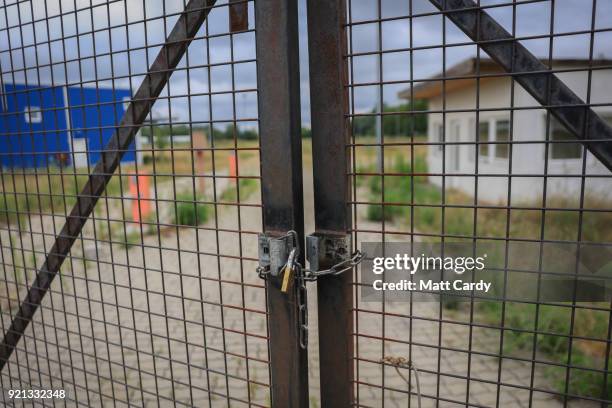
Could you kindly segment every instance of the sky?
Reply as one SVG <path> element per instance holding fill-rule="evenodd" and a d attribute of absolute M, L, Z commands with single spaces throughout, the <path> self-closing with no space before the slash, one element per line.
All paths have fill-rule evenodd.
<path fill-rule="evenodd" d="M 86 86 L 137 88 L 148 65 L 154 58 L 182 8 L 182 0 L 128 0 L 124 1 L 64 0 L 21 0 L 18 4 L 8 0 L 0 9 L 0 65 L 3 83 L 56 84 L 72 84 L 84 82 Z M 172 98 L 161 98 L 154 106 L 155 115 L 181 121 L 229 120 L 235 114 L 240 120 L 257 118 L 255 34 L 249 32 L 228 36 L 220 35 L 228 32 L 228 11 L 223 7 L 214 9 L 198 35 L 212 35 L 208 43 L 202 39 L 193 42 L 179 67 L 191 66 L 190 70 L 180 69 L 175 72 L 163 94 Z M 447 45 L 469 43 L 469 39 L 449 21 L 438 15 L 413 17 L 411 42 L 410 19 L 400 17 L 410 15 L 424 14 L 435 10 L 427 0 L 381 0 L 379 9 L 377 0 L 347 0 L 352 23 L 379 18 L 388 19 L 380 24 L 380 42 L 384 53 L 382 59 L 382 81 L 405 81 L 429 77 L 442 71 L 443 51 L 438 47 L 444 41 Z M 556 37 L 553 46 L 553 57 L 587 58 L 589 54 L 590 33 L 593 0 L 555 0 L 553 28 L 555 34 L 583 31 L 583 33 Z M 516 34 L 521 37 L 547 35 L 551 27 L 551 1 L 544 0 L 539 2 L 517 2 L 516 10 L 509 6 L 487 9 L 507 30 L 512 31 L 514 12 Z M 378 81 L 378 55 L 359 55 L 378 50 L 379 23 L 351 25 L 350 37 L 353 83 Z M 612 58 L 612 27 L 612 0 L 598 0 L 592 54 L 598 58 Z M 302 122 L 307 127 L 310 122 L 306 0 L 299 0 L 300 71 Z M 376 86 L 363 86 L 355 89 L 355 112 L 371 111 L 376 105 L 378 90 Z M 446 67 L 477 54 L 476 46 L 469 44 L 445 48 Z M 522 41 L 536 56 L 547 57 L 549 53 L 549 39 L 539 38 Z M 397 92 L 408 87 L 407 83 L 382 86 L 383 103 L 398 104 Z M 508 0 L 481 0 L 482 5 L 507 4 Z M 249 28 L 254 28 L 253 3 L 249 3 Z M 234 98 L 223 91 L 242 90 Z M 245 121 L 241 127 L 255 127 L 257 123 Z M 222 63 L 235 60 L 233 76 L 229 65 Z M 212 96 L 212 105 L 207 95 L 208 91 L 220 93 Z M 411 53 L 407 50 L 410 46 L 420 48 Z M 202 65 L 215 64 L 210 71 Z M 163 14 L 171 15 L 164 21 Z"/>

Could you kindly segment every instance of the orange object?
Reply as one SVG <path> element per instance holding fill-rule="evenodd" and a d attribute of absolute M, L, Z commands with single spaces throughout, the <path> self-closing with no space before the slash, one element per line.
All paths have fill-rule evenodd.
<path fill-rule="evenodd" d="M 140 223 L 142 219 L 146 219 L 150 213 L 150 198 L 149 177 L 145 175 L 129 176 L 129 185 L 130 193 L 134 200 L 132 200 L 132 215 L 133 221 Z"/>
<path fill-rule="evenodd" d="M 237 166 L 236 155 L 232 153 L 229 157 L 229 172 L 233 182 L 236 182 L 237 172 Z"/>

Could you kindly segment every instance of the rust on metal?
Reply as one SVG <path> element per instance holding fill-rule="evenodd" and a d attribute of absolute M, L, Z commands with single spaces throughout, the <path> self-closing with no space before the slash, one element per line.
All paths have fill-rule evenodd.
<path fill-rule="evenodd" d="M 267 0 L 255 2 L 259 126 L 261 157 L 262 196 L 264 232 L 272 236 L 281 236 L 292 230 L 296 231 L 300 247 L 304 247 L 304 221 L 302 172 L 300 90 L 297 0 Z M 275 407 L 308 407 L 308 367 L 307 350 L 300 346 L 300 309 L 296 284 L 287 294 L 281 292 L 281 278 L 272 276 L 266 279 L 267 297 L 270 369 L 271 381 L 271 405 Z M 298 259 L 300 265 L 304 263 L 303 250 Z"/>
<path fill-rule="evenodd" d="M 348 176 L 351 150 L 346 147 L 350 140 L 350 126 L 345 114 L 348 110 L 348 68 L 346 59 L 347 45 L 345 24 L 346 16 L 346 2 L 342 0 L 323 2 L 308 0 L 309 61 L 311 76 L 310 80 L 315 222 L 316 234 L 343 241 L 351 227 L 350 186 Z M 349 271 L 338 275 L 323 276 L 317 280 L 319 344 L 321 407 L 339 407 L 352 406 L 354 401 L 353 344 L 353 272 Z M 338 260 L 325 256 L 318 260 L 317 269 L 324 269 L 332 266 Z"/>
<path fill-rule="evenodd" d="M 122 118 L 115 133 L 101 154 L 101 158 L 89 176 L 88 181 L 79 195 L 74 206 L 46 258 L 3 339 L 0 349 L 0 371 L 4 367 L 25 331 L 72 247 L 118 166 L 122 157 L 129 149 L 130 144 L 134 141 L 135 136 L 149 114 L 156 99 L 166 85 L 173 71 L 183 56 L 189 44 L 205 20 L 217 0 L 191 0 L 185 8 L 153 63 Z"/>
<path fill-rule="evenodd" d="M 248 4 L 246 0 L 230 0 L 229 4 L 230 30 L 233 33 L 248 30 Z"/>

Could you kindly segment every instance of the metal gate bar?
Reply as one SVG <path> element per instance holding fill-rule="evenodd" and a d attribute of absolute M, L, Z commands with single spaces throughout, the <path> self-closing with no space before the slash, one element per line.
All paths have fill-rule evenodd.
<path fill-rule="evenodd" d="M 0 295 L 2 324 L 11 323 L 0 349 L 0 388 L 73 387 L 65 401 L 89 405 L 152 404 L 305 407 L 313 402 L 308 393 L 308 353 L 303 343 L 303 306 L 297 284 L 286 294 L 281 292 L 279 278 L 268 277 L 265 285 L 255 277 L 255 238 L 262 206 L 264 230 L 269 236 L 282 236 L 294 229 L 304 249 L 304 216 L 297 0 L 206 0 L 179 1 L 176 13 L 167 12 L 176 2 L 161 2 L 155 16 L 147 16 L 149 1 L 142 0 L 142 17 L 129 18 L 126 5 L 122 24 L 111 23 L 111 6 L 128 4 L 117 0 L 81 6 L 75 4 L 50 16 L 34 17 L 32 0 L 3 4 L 0 37 L 8 40 L 8 50 L 0 48 L 2 98 L 44 96 L 40 70 L 63 68 L 66 81 L 51 79 L 51 86 L 95 86 L 96 103 L 54 101 L 40 112 L 71 116 L 71 109 L 93 109 L 99 121 L 106 104 L 98 97 L 104 83 L 131 82 L 145 78 L 121 119 L 107 147 L 85 150 L 102 156 L 94 170 L 75 165 L 76 151 L 71 147 L 73 171 L 52 163 L 35 170 L 8 168 L 2 179 L 0 256 L 6 293 Z M 610 201 L 589 205 L 587 184 L 611 180 L 610 173 L 591 173 L 591 163 L 612 168 L 612 129 L 605 121 L 611 102 L 591 103 L 594 70 L 611 70 L 610 61 L 592 59 L 596 34 L 612 33 L 612 26 L 596 29 L 597 0 L 592 0 L 590 28 L 559 34 L 552 25 L 559 0 L 497 1 L 449 0 L 407 1 L 307 0 L 315 215 L 315 235 L 331 239 L 351 239 L 355 249 L 361 241 L 401 241 L 412 246 L 420 240 L 495 241 L 505 245 L 504 265 L 492 270 L 504 279 L 504 294 L 495 300 L 501 309 L 499 320 L 481 320 L 475 296 L 466 294 L 468 305 L 452 315 L 441 300 L 426 308 L 411 299 L 400 307 L 390 302 L 362 304 L 360 273 L 323 276 L 317 282 L 320 383 L 322 407 L 416 405 L 422 398 L 434 405 L 503 406 L 522 393 L 521 406 L 534 406 L 553 395 L 564 407 L 580 401 L 608 406 L 612 316 L 609 304 L 566 302 L 549 302 L 539 299 L 543 273 L 542 247 L 550 242 L 582 245 L 592 240 L 605 252 L 610 240 L 589 237 L 588 217 L 612 212 Z M 509 273 L 508 247 L 512 242 L 531 242 L 540 246 L 539 265 L 522 273 L 538 274 L 538 300 L 520 301 L 505 296 Z M 101 78 L 95 65 L 94 80 L 84 78 L 84 62 L 91 58 L 78 42 L 91 35 L 94 64 L 101 58 L 133 58 L 132 52 L 145 52 L 143 68 Z M 553 64 L 555 38 L 573 35 L 589 35 L 589 56 L 583 68 L 560 69 Z M 541 4 L 550 7 L 550 33 L 524 37 L 517 34 L 517 7 Z M 152 176 L 154 192 L 155 218 L 142 219 L 140 189 L 110 193 L 116 178 Z M 548 169 L 552 150 L 565 144 L 579 145 L 581 169 L 570 174 Z M 143 127 L 149 132 L 152 169 L 135 161 L 124 174 L 120 162 Z M 483 108 L 479 97 L 486 79 L 509 79 L 511 97 L 499 107 Z M 490 111 L 508 115 L 506 140 L 480 140 L 479 119 Z M 546 127 L 543 138 L 523 139 L 515 129 L 519 112 L 540 110 Z M 462 46 L 478 49 L 471 74 L 447 72 L 447 51 Z M 453 80 L 474 81 L 476 94 L 474 107 L 451 109 L 448 100 Z M 415 52 L 440 51 L 442 74 L 426 78 L 415 77 Z M 439 41 L 415 46 L 414 19 L 437 17 L 441 27 Z M 519 171 L 514 163 L 523 146 L 543 145 L 543 170 Z M 512 223 L 521 212 L 538 212 L 542 225 L 528 238 L 513 235 Z M 556 177 L 578 182 L 580 190 L 569 197 L 573 204 L 555 203 L 548 183 Z M 52 139 L 60 130 L 34 130 L 28 126 L 2 130 L 3 140 Z M 515 202 L 517 179 L 542 180 L 542 196 L 528 203 Z M 436 108 L 416 104 L 415 85 L 439 82 L 441 104 Z M 457 113 L 473 114 L 468 140 L 455 140 L 446 129 Z M 492 173 L 478 163 L 482 146 L 492 151 L 506 150 L 506 162 Z M 557 211 L 576 218 L 566 237 L 550 237 L 549 224 Z M 479 182 L 487 177 L 508 185 L 501 190 L 507 203 L 480 201 L 487 192 Z M 390 362 L 399 355 L 418 365 L 424 387 L 416 391 L 412 369 L 403 377 Z M 547 337 L 567 343 L 567 354 L 554 360 L 540 354 L 539 343 Z M 565 308 L 568 322 L 566 331 L 541 326 L 550 308 Z M 561 77 L 567 73 L 588 73 L 586 97 L 578 97 Z M 392 24 L 404 25 L 404 48 L 386 47 L 383 30 Z M 530 336 L 531 352 L 518 355 L 507 350 L 508 338 L 517 333 Z M 417 133 L 416 118 L 442 121 L 438 140 Z M 240 87 L 237 64 L 256 64 L 257 86 Z M 515 306 L 534 306 L 534 324 L 517 326 L 510 316 Z M 542 62 L 520 42 L 536 39 L 549 41 L 548 62 Z M 361 51 L 356 27 L 369 25 L 377 33 L 373 49 Z M 581 312 L 605 317 L 595 335 L 581 332 Z M 257 95 L 256 116 L 238 115 L 239 94 Z M 385 107 L 388 95 L 402 85 L 409 100 L 396 112 Z M 411 120 L 398 142 L 385 134 L 387 120 Z M 474 153 L 473 169 L 454 169 L 450 161 L 459 150 Z M 36 185 L 12 193 L 4 182 L 22 175 L 36 177 Z M 357 109 L 358 87 L 377 88 L 368 111 Z M 440 168 L 418 167 L 419 148 L 442 157 Z M 61 176 L 61 191 L 42 192 L 37 176 Z M 562 372 L 561 390 L 540 380 L 545 366 Z M 243 180 L 261 182 L 261 200 L 241 196 Z M 420 202 L 418 182 L 438 178 L 442 186 Z M 455 179 L 473 179 L 473 196 L 454 197 Z M 599 381 L 587 395 L 574 385 L 576 371 Z M 89 177 L 78 196 L 63 184 L 65 175 Z M 67 131 L 72 142 L 76 131 L 101 133 L 110 127 L 84 122 Z M 572 134 L 568 141 L 552 140 L 552 118 Z M 248 58 L 240 59 L 236 38 L 252 33 Z M 515 106 L 515 83 L 527 90 L 532 106 Z M 494 234 L 480 231 L 492 211 L 502 213 Z M 196 224 L 180 224 L 177 213 L 186 205 L 195 211 Z M 482 71 L 481 49 L 503 68 L 492 73 Z M 112 49 L 111 31 L 126 31 L 126 50 Z M 359 140 L 357 121 L 372 118 L 374 132 Z M 171 116 L 179 98 L 188 106 L 188 119 L 178 121 Z M 251 150 L 254 175 L 238 165 L 238 155 Z M 214 208 L 214 223 L 197 223 L 199 207 Z M 162 100 L 169 118 L 152 122 L 153 104 Z M 186 92 L 169 85 L 174 71 L 186 74 Z M 144 25 L 144 44 L 132 47 L 130 29 Z M 63 199 L 61 215 L 40 205 L 41 199 Z M 451 24 L 470 38 L 454 44 L 446 36 Z M 494 16 L 502 8 L 512 13 L 512 29 L 506 28 Z M 110 52 L 98 52 L 94 36 L 109 34 Z M 44 231 L 56 216 L 67 219 L 59 234 Z M 6 79 L 16 82 L 25 77 L 28 91 L 6 90 Z M 386 78 L 385 69 L 395 64 L 405 71 L 402 79 Z M 360 64 L 370 56 L 369 81 L 359 82 Z M 169 130 L 169 147 L 155 144 L 156 130 Z M 355 18 L 354 11 L 365 4 L 372 7 L 375 17 Z M 231 105 L 229 117 L 214 113 L 223 109 L 215 98 L 226 96 Z M 94 8 L 107 13 L 108 24 L 95 28 Z M 189 129 L 190 145 L 174 140 L 178 127 Z M 80 30 L 76 17 L 90 12 L 91 30 Z M 226 72 L 227 88 L 215 86 L 214 69 Z M 25 205 L 10 209 L 6 198 L 25 194 Z M 363 225 L 364 208 L 379 210 L 378 219 Z M 204 62 L 191 65 L 188 44 L 203 55 Z M 154 20 L 163 26 L 159 40 L 148 39 Z M 77 32 L 64 34 L 64 19 L 74 16 Z M 213 61 L 218 39 L 230 56 Z M 472 396 L 480 388 L 490 388 L 491 402 Z M 59 39 L 49 35 L 53 17 L 62 27 Z M 240 146 L 243 129 L 260 142 Z M 38 47 L 48 47 L 49 63 L 39 63 Z M 68 80 L 68 64 L 78 65 L 78 81 Z M 139 233 L 140 242 L 129 243 L 127 224 Z M 387 15 L 389 4 L 405 6 L 403 14 Z M 585 346 L 605 362 L 590 361 L 579 345 Z M 234 219 L 218 215 L 226 205 L 238 213 Z M 499 336 L 481 348 L 482 331 Z M 160 205 L 173 211 L 174 222 L 161 217 Z M 229 144 L 214 144 L 220 125 Z M 119 241 L 109 231 L 115 222 L 123 227 Z M 67 41 L 76 42 L 76 57 L 67 57 Z M 228 29 L 208 26 L 223 21 L 223 12 L 229 17 Z M 218 161 L 220 153 L 230 153 L 228 169 Z M 175 163 L 189 156 L 192 161 L 188 170 Z M 52 56 L 52 45 L 61 46 L 64 57 Z M 37 73 L 37 85 L 30 87 L 28 71 Z M 249 14 L 255 11 L 256 30 L 249 29 Z M 149 68 L 149 51 L 162 48 Z M 459 217 L 468 229 L 449 227 Z M 199 183 L 212 178 L 212 194 Z M 125 216 L 131 202 L 139 217 Z M 192 97 L 207 99 L 208 108 L 199 106 Z M 65 279 L 72 279 L 73 293 L 64 290 Z M 0 120 L 23 112 L 1 111 Z M 206 80 L 197 84 L 195 69 L 200 69 Z M 520 379 L 507 377 L 521 364 Z M 36 62 L 25 63 L 27 53 L 34 51 Z M 22 152 L 0 153 L 19 159 L 26 154 Z M 392 217 L 398 208 L 403 218 L 397 224 Z M 427 215 L 439 222 L 423 227 Z M 77 199 L 70 213 L 65 199 Z M 47 37 L 33 26 L 45 24 Z M 394 52 L 410 59 L 392 61 Z M 193 159 L 210 154 L 210 163 Z M 31 27 L 33 43 L 23 39 Z M 96 223 L 109 226 L 106 237 Z M 494 368 L 482 376 L 484 362 Z M 203 232 L 210 232 L 214 239 L 200 239 Z M 37 255 L 46 262 L 37 271 Z M 222 18 L 207 16 L 215 8 Z M 331 267 L 328 258 L 317 267 Z M 49 252 L 44 238 L 55 244 Z M 33 156 L 60 153 L 46 150 Z M 166 30 L 178 18 L 169 37 Z M 457 332 L 458 343 L 447 342 Z M 196 146 L 194 131 L 202 136 Z M 172 166 L 162 165 L 169 155 Z"/>
<path fill-rule="evenodd" d="M 593 60 L 594 34 L 611 31 L 609 26 L 596 28 L 596 16 L 604 12 L 599 1 L 586 2 L 588 28 L 567 32 L 553 25 L 555 13 L 567 3 L 551 1 L 524 2 L 431 1 L 437 11 L 423 2 L 405 0 L 401 12 L 382 1 L 372 2 L 368 8 L 358 1 L 349 1 L 350 60 L 351 74 L 347 84 L 353 98 L 348 114 L 354 123 L 371 119 L 382 136 L 373 141 L 354 137 L 347 146 L 362 153 L 350 173 L 355 189 L 376 183 L 377 189 L 368 197 L 361 192 L 350 201 L 355 212 L 366 207 L 377 210 L 376 222 L 355 223 L 354 232 L 378 241 L 400 241 L 408 245 L 425 240 L 433 242 L 497 242 L 506 246 L 504 265 L 494 269 L 505 282 L 511 272 L 547 276 L 541 264 L 533 269 L 516 271 L 508 263 L 508 244 L 529 243 L 541 246 L 560 243 L 579 246 L 596 242 L 603 252 L 610 246 L 608 239 L 588 237 L 588 217 L 610 214 L 610 201 L 588 203 L 587 189 L 590 182 L 610 182 L 610 174 L 600 163 L 610 169 L 610 125 L 603 122 L 603 113 L 611 114 L 608 96 L 594 104 L 591 98 L 591 76 L 610 69 L 610 60 Z M 383 358 L 388 354 L 405 356 L 420 365 L 421 375 L 429 383 L 418 397 L 433 406 L 452 404 L 467 406 L 537 406 L 544 399 L 552 405 L 609 404 L 610 304 L 583 303 L 574 298 L 559 303 L 540 299 L 539 285 L 537 300 L 524 301 L 505 294 L 494 300 L 502 312 L 494 322 L 484 320 L 478 309 L 479 295 L 465 295 L 467 304 L 455 314 L 440 301 L 426 308 L 416 302 L 372 304 L 356 302 L 356 382 L 358 406 L 418 405 L 413 373 L 406 370 L 405 384 Z M 556 39 L 583 33 L 589 53 L 582 66 L 567 69 L 555 66 L 553 44 Z M 550 7 L 550 33 L 534 36 L 517 34 L 517 9 L 530 10 L 529 5 Z M 481 139 L 478 132 L 479 117 L 504 114 L 509 126 L 507 140 Z M 565 172 L 549 167 L 552 150 L 567 142 L 584 146 L 572 169 Z M 545 126 L 542 135 L 514 134 L 518 116 L 530 110 L 543 113 Z M 486 80 L 509 79 L 509 99 L 480 101 Z M 462 48 L 476 48 L 472 72 L 449 71 L 449 54 L 463 52 Z M 479 164 L 479 149 L 507 148 L 505 160 L 497 169 Z M 546 66 L 519 43 L 535 38 L 549 41 Z M 542 224 L 526 238 L 512 228 L 526 213 L 539 215 Z M 544 170 L 524 169 L 514 163 L 531 146 L 544 146 L 542 154 L 533 157 Z M 558 204 L 549 185 L 562 177 L 580 186 Z M 560 213 L 577 219 L 563 238 L 552 237 L 551 224 Z M 579 315 L 604 315 L 596 335 L 580 333 Z M 436 106 L 419 105 L 414 96 L 421 85 L 436 85 Z M 553 362 L 544 355 L 539 343 L 552 339 L 568 345 Z M 533 200 L 523 204 L 516 188 L 523 180 L 543 182 L 543 188 L 532 188 Z M 530 356 L 508 351 L 509 337 L 519 334 L 531 345 Z M 400 133 L 401 141 L 385 135 L 385 122 L 406 118 L 411 122 Z M 442 185 L 428 198 L 414 192 L 418 180 L 434 179 Z M 424 63 L 428 50 L 439 74 L 430 76 L 416 74 L 418 54 Z M 568 315 L 563 329 L 548 328 L 544 312 L 553 310 Z M 449 164 L 455 149 L 472 154 L 469 168 L 456 169 Z M 588 78 L 582 100 L 572 90 L 585 85 L 560 81 L 560 76 L 576 73 Z M 598 360 L 579 360 L 580 341 L 600 347 Z M 464 114 L 461 124 L 464 138 L 457 140 L 449 135 L 448 126 L 457 114 Z M 462 80 L 475 88 L 464 91 L 470 97 L 451 99 L 452 84 Z M 488 177 L 492 186 L 502 185 L 504 203 L 485 198 Z M 412 25 L 419 21 L 432 23 L 433 38 L 419 38 Z M 409 33 L 400 44 L 381 41 L 385 27 L 393 32 Z M 427 130 L 415 130 L 415 120 L 420 118 L 441 128 L 434 138 Z M 571 134 L 563 140 L 553 140 L 551 117 Z M 510 314 L 511 308 L 526 307 L 524 319 L 529 320 L 535 307 L 535 322 L 516 324 L 517 314 Z M 402 110 L 383 106 L 402 85 Z M 561 388 L 541 378 L 549 369 L 563 376 Z M 375 87 L 380 103 L 365 110 L 364 96 Z M 512 36 L 490 16 L 503 14 L 512 23 Z M 368 150 L 382 151 L 378 164 L 360 160 Z M 383 65 L 392 76 L 399 59 L 406 71 L 398 77 L 384 78 Z M 486 51 L 503 69 L 486 71 L 480 65 L 492 64 L 480 50 Z M 471 193 L 460 195 L 456 181 L 472 180 Z M 471 39 L 466 41 L 460 33 L 450 40 L 446 29 L 455 24 Z M 590 393 L 579 389 L 580 375 L 593 380 Z M 495 233 L 486 231 L 488 217 L 502 224 Z M 514 92 L 537 99 L 520 106 Z M 478 389 L 491 388 L 487 401 L 479 400 Z M 414 161 L 418 152 L 425 151 L 424 168 Z M 359 48 L 365 32 L 377 39 Z M 426 155 L 436 155 L 438 166 L 429 165 Z M 372 60 L 377 60 L 379 77 L 373 77 Z M 491 373 L 482 369 L 483 361 L 492 363 Z M 424 218 L 433 217 L 437 222 L 424 227 Z M 356 18 L 350 14 L 354 7 L 362 13 Z M 362 88 L 360 108 L 354 102 Z M 353 32 L 361 28 L 361 37 L 353 37 Z M 517 364 L 528 368 L 514 373 Z M 465 122 L 476 119 L 476 129 Z M 488 345 L 484 333 L 493 333 Z M 420 332 L 431 329 L 432 335 L 425 336 Z M 399 221 L 386 217 L 396 213 Z M 457 228 L 457 219 L 467 224 Z M 398 194 L 399 185 L 406 194 Z M 356 282 L 357 289 L 366 283 Z"/>
<path fill-rule="evenodd" d="M 299 56 L 297 6 L 297 0 L 266 0 L 256 2 L 256 32 L 258 86 L 259 126 L 261 150 L 262 198 L 264 230 L 268 234 L 281 236 L 292 230 L 297 232 L 300 245 L 304 249 L 304 220 L 302 179 L 301 124 L 299 77 Z M 266 280 L 268 314 L 269 350 L 272 406 L 283 407 L 308 407 L 308 390 L 307 350 L 300 347 L 299 306 L 297 299 L 298 285 L 294 284 L 288 293 L 281 293 L 281 279 L 269 276 Z M 304 264 L 304 254 L 301 250 L 299 263 Z"/>
<path fill-rule="evenodd" d="M 347 37 L 344 23 L 346 19 L 346 2 L 342 0 L 326 1 L 308 0 L 308 26 L 311 108 L 312 148 L 314 185 L 315 233 L 322 237 L 332 237 L 345 238 L 351 229 L 350 185 L 348 177 L 350 154 L 347 144 L 350 140 L 350 124 L 345 115 L 349 105 L 348 90 L 344 85 L 348 78 L 348 67 L 345 55 L 347 51 Z M 353 272 L 349 271 L 336 276 L 332 275 L 319 278 L 317 287 L 321 407 L 348 407 L 354 403 L 353 378 L 353 293 Z M 323 269 L 331 267 L 334 260 L 320 259 L 319 267 Z"/>
<path fill-rule="evenodd" d="M 0 350 L 0 371 L 4 367 L 31 320 L 73 245 L 118 166 L 123 156 L 128 150 L 136 134 L 149 114 L 156 99 L 166 85 L 173 71 L 183 56 L 189 44 L 207 17 L 216 0 L 190 0 L 168 37 L 126 111 L 113 138 L 101 153 L 101 158 L 91 173 L 62 229 L 56 239 L 28 292 L 4 337 Z"/>

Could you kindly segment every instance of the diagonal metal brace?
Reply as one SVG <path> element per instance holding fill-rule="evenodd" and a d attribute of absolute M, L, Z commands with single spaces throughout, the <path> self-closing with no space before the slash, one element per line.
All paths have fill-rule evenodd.
<path fill-rule="evenodd" d="M 578 96 L 543 63 L 500 25 L 497 21 L 484 11 L 472 0 L 428 0 L 441 11 L 506 71 L 512 74 L 517 82 L 566 127 L 568 131 L 583 143 L 608 169 L 612 171 L 612 128 L 603 120 Z"/>
<path fill-rule="evenodd" d="M 118 166 L 123 156 L 128 150 L 136 134 L 149 114 L 154 103 L 165 86 L 174 70 L 184 55 L 191 41 L 195 36 L 217 0 L 190 0 L 172 30 L 123 116 L 115 133 L 101 154 L 101 158 L 89 176 L 88 181 L 79 195 L 73 208 L 45 260 L 3 339 L 0 349 L 0 371 L 3 369 L 31 320 L 77 238 Z"/>

